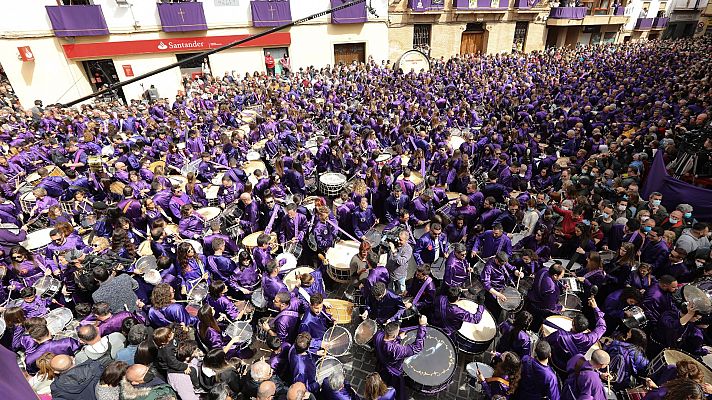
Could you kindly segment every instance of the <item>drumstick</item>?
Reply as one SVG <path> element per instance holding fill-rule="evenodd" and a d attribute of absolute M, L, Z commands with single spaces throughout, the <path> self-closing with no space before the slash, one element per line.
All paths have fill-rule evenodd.
<path fill-rule="evenodd" d="M 334 326 L 333 324 L 329 337 L 329 339 L 325 342 L 330 343 L 331 341 L 335 330 L 333 328 L 339 325 L 334 321 Z M 327 349 L 324 349 L 324 354 L 321 358 L 320 361 L 324 362 L 323 361 L 323 359 L 327 356 L 328 352 Z M 323 344 L 323 341 L 322 342 Z"/>
<path fill-rule="evenodd" d="M 607 379 L 607 383 L 609 393 L 611 390 L 611 381 L 610 368 L 608 364 L 606 367 Z"/>

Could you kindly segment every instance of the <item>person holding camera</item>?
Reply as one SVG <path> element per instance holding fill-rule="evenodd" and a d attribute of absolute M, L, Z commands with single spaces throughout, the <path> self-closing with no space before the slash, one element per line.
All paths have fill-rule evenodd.
<path fill-rule="evenodd" d="M 402 295 L 405 290 L 405 285 L 407 274 L 409 260 L 411 259 L 413 252 L 412 246 L 408 243 L 410 236 L 407 231 L 403 230 L 398 234 L 397 240 L 388 240 L 388 244 L 390 249 L 386 266 L 390 276 L 390 285 L 396 294 Z"/>

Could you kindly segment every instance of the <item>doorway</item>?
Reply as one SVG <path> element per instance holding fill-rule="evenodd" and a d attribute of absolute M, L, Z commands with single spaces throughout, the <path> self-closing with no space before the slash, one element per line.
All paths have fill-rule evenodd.
<path fill-rule="evenodd" d="M 110 59 L 101 59 L 99 60 L 91 60 L 83 61 L 82 64 L 92 87 L 95 92 L 104 89 L 109 86 L 120 82 L 113 61 Z M 126 104 L 126 99 L 122 88 L 119 88 L 109 93 L 107 93 L 101 96 L 104 100 L 119 100 Z"/>
<path fill-rule="evenodd" d="M 189 75 L 192 79 L 197 76 L 201 76 L 205 73 L 210 73 L 211 69 L 210 68 L 209 60 L 207 57 L 203 59 L 198 58 L 187 63 L 180 65 L 180 70 L 181 76 Z M 176 54 L 176 58 L 179 62 L 199 54 L 201 53 L 179 53 L 181 54 Z"/>
<path fill-rule="evenodd" d="M 334 44 L 334 64 L 344 63 L 345 64 L 350 64 L 354 61 L 365 63 L 365 43 L 354 43 Z"/>
<path fill-rule="evenodd" d="M 484 53 L 485 35 L 484 23 L 468 23 L 465 30 L 462 34 L 461 39 L 460 55 L 482 53 Z"/>
<path fill-rule="evenodd" d="M 289 56 L 288 49 L 287 47 L 280 47 L 278 48 L 265 48 L 264 53 L 265 57 L 268 51 L 275 60 L 275 76 L 282 76 L 282 67 L 279 61 L 284 55 Z"/>

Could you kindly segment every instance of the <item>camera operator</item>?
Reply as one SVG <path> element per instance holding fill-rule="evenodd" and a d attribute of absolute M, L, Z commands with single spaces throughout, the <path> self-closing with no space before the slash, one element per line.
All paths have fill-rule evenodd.
<path fill-rule="evenodd" d="M 401 230 L 398 235 L 396 240 L 388 238 L 388 244 L 390 248 L 386 267 L 389 272 L 391 284 L 394 292 L 399 295 L 403 294 L 405 290 L 405 283 L 407 275 L 408 263 L 412 256 L 413 250 L 411 246 L 408 242 L 410 235 L 406 230 Z"/>

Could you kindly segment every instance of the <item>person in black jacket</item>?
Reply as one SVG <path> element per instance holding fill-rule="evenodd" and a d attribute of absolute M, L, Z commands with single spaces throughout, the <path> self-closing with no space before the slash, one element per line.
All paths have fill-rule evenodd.
<path fill-rule="evenodd" d="M 75 366 L 73 357 L 66 355 L 58 355 L 51 359 L 50 365 L 56 376 L 50 387 L 53 400 L 96 400 L 95 392 L 95 388 L 101 377 L 107 364 L 112 360 L 107 357 L 98 360 L 86 362 L 80 365 Z"/>

